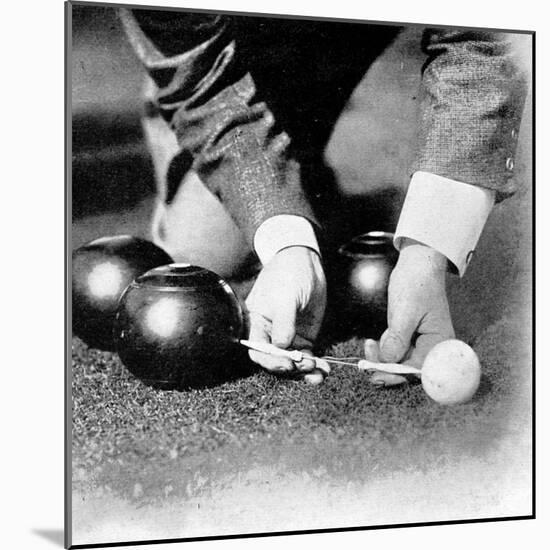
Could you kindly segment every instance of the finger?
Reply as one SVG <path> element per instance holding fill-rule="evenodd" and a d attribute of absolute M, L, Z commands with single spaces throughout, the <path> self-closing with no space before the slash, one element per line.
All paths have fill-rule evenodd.
<path fill-rule="evenodd" d="M 297 310 L 296 323 L 296 333 L 295 340 L 302 339 L 308 342 L 313 342 L 319 334 L 324 316 L 324 305 L 319 306 L 318 302 L 313 301 L 302 311 Z"/>
<path fill-rule="evenodd" d="M 379 344 L 376 340 L 372 339 L 366 339 L 364 343 L 364 353 L 365 359 L 374 362 L 380 362 L 380 349 Z"/>
<path fill-rule="evenodd" d="M 249 339 L 251 340 L 271 343 L 271 338 L 270 336 L 272 328 L 272 322 L 263 315 L 255 311 L 249 311 L 248 315 L 249 329 Z"/>
<path fill-rule="evenodd" d="M 329 363 L 325 360 L 321 358 L 315 358 L 316 369 L 322 372 L 326 376 L 330 375 L 331 369 Z"/>
<path fill-rule="evenodd" d="M 249 356 L 251 360 L 270 372 L 275 373 L 287 373 L 294 370 L 294 363 L 288 358 L 275 356 L 256 351 L 257 350 L 249 350 Z"/>
<path fill-rule="evenodd" d="M 412 350 L 411 357 L 406 362 L 411 365 L 421 368 L 427 355 L 435 345 L 443 341 L 454 337 L 454 332 L 451 326 L 451 330 L 445 330 L 441 332 L 420 334 L 418 337 Z"/>
<path fill-rule="evenodd" d="M 408 381 L 406 377 L 400 375 L 378 371 L 371 376 L 370 381 L 372 384 L 381 387 L 388 387 L 408 383 Z"/>
<path fill-rule="evenodd" d="M 314 370 L 316 366 L 316 362 L 310 350 L 304 349 L 305 350 L 300 350 L 303 356 L 303 360 L 294 363 L 297 369 L 303 372 L 310 372 Z"/>
<path fill-rule="evenodd" d="M 400 362 L 408 351 L 413 332 L 408 333 L 399 332 L 389 327 L 383 334 L 380 340 L 380 360 L 383 362 Z"/>
<path fill-rule="evenodd" d="M 319 385 L 324 382 L 325 378 L 324 372 L 317 370 L 314 371 L 303 375 L 303 379 L 307 384 L 314 385 Z"/>
<path fill-rule="evenodd" d="M 292 342 L 292 346 L 294 349 L 298 349 L 302 351 L 307 350 L 311 350 L 313 346 L 313 344 L 312 340 L 306 338 L 299 334 L 296 334 Z"/>
<path fill-rule="evenodd" d="M 397 362 L 401 361 L 409 349 L 412 337 L 419 324 L 419 320 L 414 310 L 410 308 L 408 303 L 404 302 L 399 302 L 404 305 L 396 307 L 392 310 L 388 310 L 388 327 L 380 339 L 380 359 L 384 362 Z"/>
<path fill-rule="evenodd" d="M 273 320 L 271 336 L 271 342 L 278 347 L 285 349 L 291 345 L 296 335 L 296 306 L 291 301 L 290 303 L 281 304 L 275 313 Z"/>
<path fill-rule="evenodd" d="M 294 369 L 293 361 L 286 357 L 279 357 L 253 350 L 248 351 L 250 359 L 262 367 L 271 372 L 288 372 Z M 260 342 L 270 343 L 270 337 L 271 323 L 261 315 L 252 311 L 250 314 L 250 328 L 249 339 L 253 341 Z"/>

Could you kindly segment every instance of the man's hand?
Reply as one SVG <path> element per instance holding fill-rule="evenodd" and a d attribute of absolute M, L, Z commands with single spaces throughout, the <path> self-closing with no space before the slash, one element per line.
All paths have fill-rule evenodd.
<path fill-rule="evenodd" d="M 294 246 L 280 251 L 264 266 L 246 301 L 246 305 L 249 313 L 250 333 L 249 340 L 271 343 L 283 349 L 291 347 L 302 350 L 311 349 L 320 329 L 326 306 L 326 280 L 319 255 L 308 247 Z M 279 373 L 297 371 L 309 372 L 315 369 L 314 361 L 305 360 L 297 365 L 287 358 L 274 356 L 256 351 L 250 349 L 249 354 L 251 359 L 269 371 Z"/>
<path fill-rule="evenodd" d="M 446 258 L 438 252 L 416 241 L 408 240 L 402 247 L 398 262 L 391 275 L 388 291 L 388 327 L 382 336 L 380 342 L 380 359 L 384 362 L 403 362 L 421 368 L 426 355 L 437 343 L 454 337 L 454 333 L 445 288 Z M 386 380 L 383 373 L 377 373 L 373 378 L 374 382 L 391 385 L 397 383 L 394 376 L 391 380 Z"/>

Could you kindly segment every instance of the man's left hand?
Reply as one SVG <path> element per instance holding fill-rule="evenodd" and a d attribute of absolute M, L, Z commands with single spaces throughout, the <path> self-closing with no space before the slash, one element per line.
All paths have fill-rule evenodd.
<path fill-rule="evenodd" d="M 388 327 L 381 337 L 380 344 L 380 361 L 385 362 L 401 362 L 421 368 L 427 354 L 437 343 L 455 337 L 446 293 L 445 282 L 447 259 L 437 251 L 418 242 L 409 240 L 402 247 L 398 262 L 391 275 L 388 290 Z M 405 381 L 403 377 L 380 372 L 373 375 L 372 381 L 379 384 L 392 385 Z"/>

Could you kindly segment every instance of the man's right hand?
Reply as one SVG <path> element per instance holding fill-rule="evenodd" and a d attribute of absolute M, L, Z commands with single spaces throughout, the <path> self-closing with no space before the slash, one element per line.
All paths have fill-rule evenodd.
<path fill-rule="evenodd" d="M 319 254 L 308 247 L 292 246 L 279 251 L 262 269 L 246 301 L 249 317 L 250 330 L 249 339 L 253 341 L 271 343 L 283 349 L 290 348 L 302 350 L 310 350 L 320 330 L 326 307 L 326 281 Z M 315 362 L 306 360 L 297 365 L 288 358 L 273 356 L 250 349 L 249 354 L 251 359 L 269 372 L 276 373 L 289 373 L 293 371 L 310 372 L 315 369 Z"/>

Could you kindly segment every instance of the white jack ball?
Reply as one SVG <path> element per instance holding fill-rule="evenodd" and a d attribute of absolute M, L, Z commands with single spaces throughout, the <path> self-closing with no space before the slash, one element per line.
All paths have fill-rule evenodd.
<path fill-rule="evenodd" d="M 451 339 L 442 342 L 433 347 L 427 355 L 424 362 L 421 373 L 422 385 L 428 396 L 438 403 L 445 405 L 453 405 L 467 402 L 473 397 L 479 386 L 481 378 L 481 368 L 479 360 L 473 349 L 461 340 Z"/>

